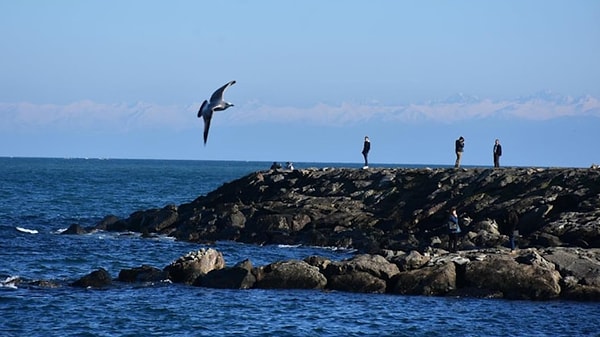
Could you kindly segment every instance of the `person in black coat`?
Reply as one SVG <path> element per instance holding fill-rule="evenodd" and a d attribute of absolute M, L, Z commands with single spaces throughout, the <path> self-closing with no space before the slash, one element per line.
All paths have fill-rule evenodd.
<path fill-rule="evenodd" d="M 459 168 L 460 167 L 460 163 L 464 149 L 464 139 L 461 135 L 455 142 L 455 151 L 456 155 L 455 168 Z"/>
<path fill-rule="evenodd" d="M 362 154 L 364 158 L 364 168 L 368 168 L 368 154 L 370 150 L 370 141 L 368 136 L 365 136 L 364 141 L 363 147 Z"/>
<path fill-rule="evenodd" d="M 459 225 L 459 221 L 456 208 L 452 207 L 450 211 L 447 223 L 448 228 L 449 242 L 449 248 L 450 252 L 457 252 L 457 247 L 458 237 L 461 232 L 460 226 Z"/>
<path fill-rule="evenodd" d="M 495 142 L 493 149 L 493 153 L 494 165 L 495 168 L 499 168 L 500 166 L 499 161 L 500 157 L 502 154 L 502 147 L 498 139 L 496 139 Z"/>

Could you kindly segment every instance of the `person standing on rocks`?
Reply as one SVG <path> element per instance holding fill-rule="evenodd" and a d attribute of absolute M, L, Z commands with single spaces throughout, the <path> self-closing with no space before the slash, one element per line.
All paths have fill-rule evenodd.
<path fill-rule="evenodd" d="M 494 165 L 495 168 L 499 168 L 500 166 L 499 161 L 502 154 L 502 147 L 498 139 L 496 139 L 495 142 L 493 149 L 493 153 Z"/>
<path fill-rule="evenodd" d="M 447 224 L 449 233 L 449 248 L 450 252 L 457 252 L 457 246 L 458 236 L 461 231 L 458 218 L 456 207 L 451 207 L 450 212 Z"/>
<path fill-rule="evenodd" d="M 464 139 L 461 135 L 455 142 L 455 151 L 456 155 L 455 168 L 459 168 L 462 156 L 464 149 Z"/>
<path fill-rule="evenodd" d="M 364 141 L 363 147 L 362 154 L 364 158 L 364 167 L 362 168 L 368 168 L 368 154 L 370 150 L 370 141 L 368 136 L 365 136 Z"/>
<path fill-rule="evenodd" d="M 509 243 L 511 250 L 511 252 L 515 250 L 516 246 L 515 239 L 516 236 L 518 236 L 518 228 L 519 218 L 518 213 L 514 210 L 510 210 L 508 213 L 506 222 L 507 226 L 506 226 L 508 233 L 507 232 L 509 239 Z"/>

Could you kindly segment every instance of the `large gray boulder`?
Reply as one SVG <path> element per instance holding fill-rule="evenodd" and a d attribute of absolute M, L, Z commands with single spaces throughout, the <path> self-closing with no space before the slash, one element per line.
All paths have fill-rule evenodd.
<path fill-rule="evenodd" d="M 450 262 L 440 265 L 436 265 L 429 267 L 425 267 L 418 269 L 401 272 L 394 277 L 392 284 L 392 292 L 397 294 L 416 295 L 439 296 L 445 295 L 457 289 L 456 274 L 456 268 L 454 263 Z"/>
<path fill-rule="evenodd" d="M 203 248 L 195 252 L 191 252 L 179 258 L 163 269 L 168 273 L 170 280 L 176 283 L 180 283 L 193 284 L 198 277 L 206 274 L 215 269 L 221 269 L 225 267 L 225 261 L 222 254 L 214 249 L 211 248 L 207 249 Z"/>
<path fill-rule="evenodd" d="M 387 291 L 387 282 L 400 272 L 396 264 L 390 262 L 380 255 L 366 254 L 360 254 L 350 259 L 337 262 L 332 262 L 327 265 L 324 271 L 328 281 L 328 289 L 356 292 L 367 292 L 382 293 Z"/>
<path fill-rule="evenodd" d="M 400 272 L 396 264 L 390 262 L 380 255 L 376 254 L 359 254 L 349 259 L 338 262 L 334 262 L 328 265 L 326 269 L 326 274 L 342 274 L 354 272 L 366 272 L 374 276 L 387 281 Z"/>
<path fill-rule="evenodd" d="M 257 281 L 255 285 L 256 288 L 283 289 L 324 289 L 328 281 L 323 274 L 321 274 L 318 267 L 312 266 L 306 262 L 297 260 L 290 260 L 272 263 L 257 269 Z"/>
<path fill-rule="evenodd" d="M 568 249 L 566 248 L 551 248 L 540 251 L 541 256 L 546 260 L 554 264 L 563 277 L 571 276 L 580 284 L 600 287 L 600 249 L 587 250 L 575 248 Z"/>
<path fill-rule="evenodd" d="M 517 257 L 507 254 L 497 254 L 483 255 L 467 264 L 464 277 L 466 285 L 475 288 L 501 292 L 505 298 L 516 299 L 546 300 L 558 298 L 561 292 L 560 279 L 560 274 L 555 268 L 553 264 L 545 260 L 535 252 L 526 252 Z"/>
<path fill-rule="evenodd" d="M 328 289 L 351 292 L 364 293 L 385 293 L 387 290 L 387 282 L 384 280 L 366 272 L 360 271 L 356 271 L 344 274 L 332 274 L 328 276 Z"/>
<path fill-rule="evenodd" d="M 575 300 L 600 301 L 600 249 L 595 249 L 585 250 L 577 248 L 566 249 L 564 248 L 549 248 L 541 252 L 542 256 L 547 260 L 555 264 L 562 277 L 563 293 L 560 295 L 565 298 Z"/>
<path fill-rule="evenodd" d="M 215 269 L 207 273 L 206 275 L 198 277 L 194 283 L 195 286 L 199 286 L 211 288 L 230 289 L 246 289 L 253 288 L 256 282 L 256 276 L 252 273 L 253 267 L 250 260 L 245 260 L 232 267 L 226 267 L 222 269 Z"/>

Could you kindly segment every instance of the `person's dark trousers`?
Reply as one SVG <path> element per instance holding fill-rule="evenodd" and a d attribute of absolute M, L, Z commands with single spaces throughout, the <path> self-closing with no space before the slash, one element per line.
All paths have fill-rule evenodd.
<path fill-rule="evenodd" d="M 449 233 L 449 248 L 450 252 L 456 252 L 457 248 L 457 238 L 458 234 L 456 233 Z"/>

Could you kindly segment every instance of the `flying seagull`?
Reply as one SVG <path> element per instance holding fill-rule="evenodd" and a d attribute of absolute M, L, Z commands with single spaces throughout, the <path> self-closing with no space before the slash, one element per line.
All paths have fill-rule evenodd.
<path fill-rule="evenodd" d="M 202 117 L 204 121 L 204 144 L 206 144 L 212 116 L 214 111 L 222 111 L 234 105 L 232 103 L 226 102 L 223 98 L 224 91 L 230 86 L 236 83 L 236 81 L 232 80 L 215 91 L 211 96 L 209 101 L 205 100 L 202 104 L 198 112 L 197 116 L 198 118 Z"/>

